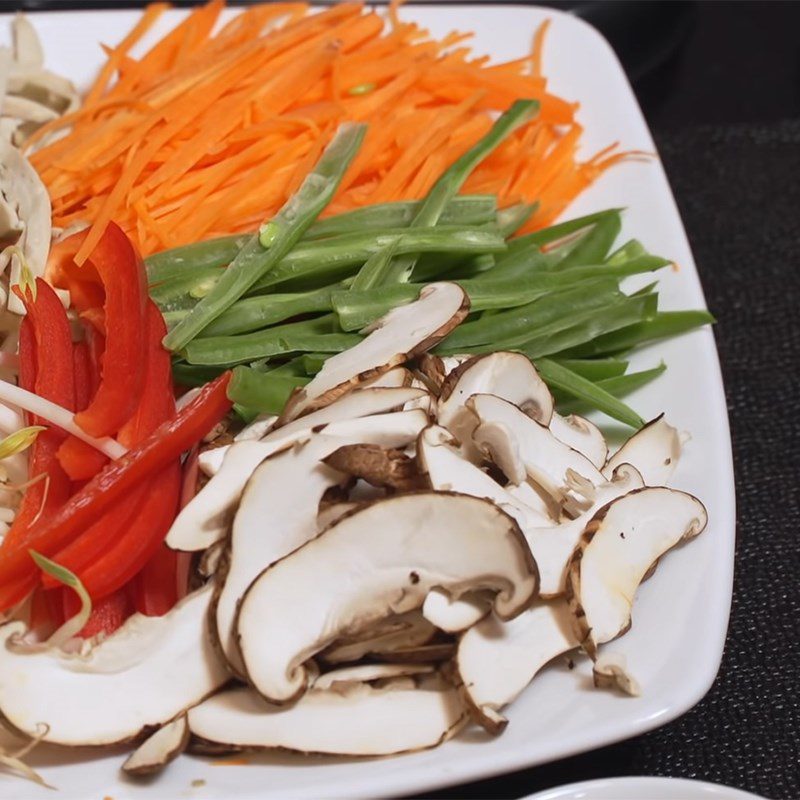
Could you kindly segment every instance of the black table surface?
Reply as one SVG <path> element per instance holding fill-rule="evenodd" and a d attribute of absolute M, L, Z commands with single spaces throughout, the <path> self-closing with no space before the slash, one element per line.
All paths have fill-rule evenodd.
<path fill-rule="evenodd" d="M 562 783 L 621 775 L 660 775 L 702 779 L 735 786 L 771 798 L 800 799 L 800 593 L 797 586 L 800 573 L 800 399 L 800 322 L 800 2 L 614 2 L 603 0 L 554 1 L 551 5 L 572 7 L 604 29 L 622 58 L 654 134 L 689 234 L 710 309 L 717 316 L 716 336 L 725 380 L 734 449 L 738 512 L 735 586 L 729 634 L 719 676 L 707 696 L 685 716 L 651 733 L 556 763 L 426 795 L 437 798 L 513 798 Z M 65 5 L 57 0 L 0 1 L 0 10 Z M 69 0 L 72 7 L 94 3 Z"/>

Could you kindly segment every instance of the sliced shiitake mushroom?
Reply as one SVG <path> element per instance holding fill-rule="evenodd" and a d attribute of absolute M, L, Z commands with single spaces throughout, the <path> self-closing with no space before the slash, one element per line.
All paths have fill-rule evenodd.
<path fill-rule="evenodd" d="M 327 465 L 343 473 L 366 481 L 373 486 L 402 491 L 409 491 L 422 488 L 422 479 L 418 472 L 414 460 L 399 449 L 382 447 L 370 444 L 355 444 L 342 446 L 323 460 Z"/>
<path fill-rule="evenodd" d="M 269 702 L 286 703 L 297 699 L 306 690 L 307 678 L 304 662 L 349 631 L 365 626 L 388 615 L 418 608 L 431 588 L 442 587 L 456 597 L 466 592 L 485 589 L 495 591 L 494 610 L 501 618 L 513 618 L 531 603 L 539 590 L 536 568 L 517 523 L 492 503 L 463 495 L 422 492 L 389 497 L 356 511 L 264 571 L 252 584 L 240 602 L 236 626 L 243 663 L 250 683 Z M 281 612 L 292 607 L 291 616 Z"/>
<path fill-rule="evenodd" d="M 581 644 L 590 656 L 597 658 L 599 645 L 624 633 L 630 626 L 632 604 L 637 589 L 643 578 L 662 555 L 680 542 L 698 535 L 707 525 L 707 513 L 702 503 L 691 495 L 675 490 L 659 487 L 634 490 L 600 509 L 586 527 L 570 562 L 567 575 L 566 596 L 574 616 L 576 634 Z"/>
<path fill-rule="evenodd" d="M 567 471 L 571 470 L 594 484 L 603 483 L 603 476 L 588 458 L 557 439 L 545 425 L 530 417 L 509 401 L 493 395 L 476 394 L 467 400 L 467 405 L 474 413 L 479 423 L 474 435 L 480 440 L 482 429 L 490 425 L 494 436 L 486 444 L 491 447 L 505 433 L 515 442 L 518 455 L 530 479 L 558 503 L 564 503 L 571 493 L 567 480 Z M 491 451 L 492 456 L 502 462 L 504 455 L 514 452 L 510 444 L 502 449 L 498 447 Z M 500 469 L 512 471 L 516 469 L 516 464 L 508 465 L 498 463 Z"/>
<path fill-rule="evenodd" d="M 634 697 L 641 695 L 641 690 L 637 680 L 628 672 L 625 656 L 619 653 L 607 652 L 603 651 L 598 656 L 593 666 L 593 682 L 596 688 L 614 689 Z"/>
<path fill-rule="evenodd" d="M 663 414 L 648 423 L 627 440 L 614 455 L 609 458 L 603 469 L 604 474 L 609 475 L 620 463 L 630 463 L 641 473 L 647 486 L 664 486 L 672 475 L 681 455 L 681 440 L 678 431 L 666 422 Z"/>
<path fill-rule="evenodd" d="M 377 686 L 361 683 L 341 683 L 329 689 L 311 689 L 291 707 L 270 706 L 248 688 L 235 688 L 216 695 L 189 711 L 190 731 L 202 741 L 249 749 L 279 749 L 310 753 L 362 756 L 381 756 L 432 748 L 451 737 L 466 723 L 467 716 L 457 690 L 437 675 L 429 675 L 415 682 L 402 678 Z"/>
<path fill-rule="evenodd" d="M 321 370 L 308 384 L 297 391 L 288 401 L 279 421 L 284 423 L 327 405 L 364 382 L 405 362 L 439 342 L 465 318 L 469 309 L 469 300 L 462 288 L 453 283 L 433 283 L 423 287 L 417 301 L 393 309 L 370 326 L 365 339 L 353 347 L 326 360 Z"/>
<path fill-rule="evenodd" d="M 346 443 L 378 441 L 393 446 L 401 446 L 413 441 L 428 419 L 419 411 L 381 415 L 332 424 L 324 430 L 335 428 L 343 435 L 315 434 L 306 442 L 266 459 L 253 472 L 244 491 L 232 528 L 227 568 L 215 606 L 213 627 L 225 657 L 235 672 L 241 673 L 241 664 L 233 637 L 233 623 L 239 601 L 252 580 L 264 569 L 318 535 L 317 511 L 321 498 L 328 489 L 348 478 L 322 461 Z M 299 485 L 303 490 L 303 502 L 297 502 L 296 490 Z"/>
<path fill-rule="evenodd" d="M 23 622 L 8 622 L 0 628 L 0 713 L 10 725 L 29 736 L 39 735 L 42 725 L 48 726 L 43 741 L 72 746 L 106 745 L 134 740 L 145 730 L 168 722 L 221 686 L 230 676 L 216 655 L 207 632 L 206 617 L 213 589 L 209 585 L 183 600 L 163 617 L 151 617 L 135 614 L 110 636 L 95 646 L 87 655 L 67 653 L 58 648 L 44 645 L 27 645 L 18 641 L 25 631 Z"/>
<path fill-rule="evenodd" d="M 315 678 L 310 688 L 317 690 L 330 689 L 344 684 L 363 683 L 371 683 L 403 677 L 414 676 L 433 673 L 435 669 L 434 664 L 416 663 L 384 663 L 362 664 L 340 668 L 322 673 Z"/>
<path fill-rule="evenodd" d="M 348 663 L 367 657 L 379 657 L 384 656 L 391 660 L 395 652 L 415 650 L 428 644 L 437 634 L 437 629 L 416 610 L 404 614 L 389 616 L 355 634 L 337 639 L 333 644 L 320 653 L 321 660 L 329 664 Z"/>
<path fill-rule="evenodd" d="M 278 429 L 274 429 L 274 421 L 261 440 L 270 443 L 270 452 L 275 452 L 286 444 L 304 438 L 309 432 L 328 424 L 401 410 L 406 403 L 422 396 L 424 392 L 416 388 L 407 387 L 370 386 L 344 396 L 339 400 L 301 419 L 285 425 Z M 228 445 L 200 453 L 199 464 L 205 474 L 212 476 L 220 469 L 227 453 Z"/>
<path fill-rule="evenodd" d="M 128 775 L 140 777 L 155 774 L 180 755 L 186 749 L 190 736 L 187 718 L 184 714 L 165 724 L 147 738 L 126 760 L 122 766 L 122 770 Z"/>
<path fill-rule="evenodd" d="M 478 422 L 466 406 L 467 399 L 476 394 L 489 394 L 504 398 L 522 409 L 526 413 L 546 425 L 550 420 L 553 408 L 553 400 L 548 388 L 529 359 L 520 353 L 502 352 L 475 356 L 459 365 L 448 374 L 442 385 L 437 408 L 437 421 L 449 431 L 470 453 L 472 434 Z"/>
<path fill-rule="evenodd" d="M 258 465 L 267 458 L 311 437 L 314 429 L 298 427 L 291 429 L 287 426 L 258 441 L 243 441 L 230 446 L 220 469 L 178 515 L 167 536 L 167 545 L 175 550 L 192 551 L 203 550 L 226 535 L 237 503 L 248 480 Z M 418 410 L 344 419 L 328 423 L 322 428 L 327 434 L 348 437 L 348 442 L 361 441 L 392 446 L 396 440 L 404 444 L 409 440 L 403 432 L 408 431 L 411 437 L 428 421 L 424 412 Z M 398 399 L 397 391 L 404 393 L 417 390 L 381 389 L 371 391 L 390 392 Z M 353 438 L 353 433 L 365 430 L 364 439 Z"/>
<path fill-rule="evenodd" d="M 605 439 L 599 428 L 586 418 L 573 414 L 564 417 L 554 412 L 549 425 L 550 430 L 557 439 L 583 455 L 598 469 L 602 469 L 608 456 L 608 447 Z"/>
<path fill-rule="evenodd" d="M 578 646 L 572 627 L 571 614 L 565 601 L 540 602 L 511 621 L 502 621 L 492 614 L 465 632 L 460 639 L 454 664 L 462 682 L 464 695 L 478 722 L 492 733 L 501 733 L 507 722 L 500 713 L 501 709 L 512 702 L 528 686 L 540 669 L 557 656 Z"/>

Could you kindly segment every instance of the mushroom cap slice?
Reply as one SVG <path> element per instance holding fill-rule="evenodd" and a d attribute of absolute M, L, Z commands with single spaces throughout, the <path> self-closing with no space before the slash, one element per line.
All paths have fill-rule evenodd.
<path fill-rule="evenodd" d="M 283 423 L 329 404 L 356 386 L 397 366 L 432 347 L 450 333 L 468 315 L 469 299 L 461 287 L 453 283 L 432 283 L 424 287 L 416 301 L 393 309 L 367 329 L 368 335 L 357 345 L 327 359 L 319 373 L 305 386 L 289 399 L 281 417 Z"/>
<path fill-rule="evenodd" d="M 324 459 L 326 464 L 341 472 L 364 480 L 373 486 L 405 491 L 421 488 L 421 480 L 414 461 L 402 451 L 394 448 L 386 448 L 370 444 L 357 444 L 342 446 Z"/>
<path fill-rule="evenodd" d="M 504 398 L 545 425 L 549 423 L 553 409 L 553 399 L 548 388 L 529 359 L 520 353 L 499 351 L 488 355 L 475 356 L 460 364 L 447 375 L 442 384 L 437 411 L 437 422 L 446 428 L 463 444 L 468 444 L 477 422 L 465 406 L 467 399 L 476 394 L 489 394 Z"/>
<path fill-rule="evenodd" d="M 491 598 L 478 595 L 472 595 L 453 600 L 444 590 L 434 588 L 428 594 L 422 606 L 422 613 L 425 618 L 439 629 L 449 633 L 458 633 L 471 627 L 488 614 L 491 608 Z"/>
<path fill-rule="evenodd" d="M 602 469 L 608 457 L 608 446 L 602 433 L 596 425 L 585 418 L 574 414 L 564 417 L 554 412 L 549 425 L 550 430 L 557 439 L 583 455 L 598 469 Z M 609 477 L 613 470 L 609 471 Z"/>
<path fill-rule="evenodd" d="M 10 622 L 0 628 L 0 713 L 14 728 L 34 737 L 42 724 L 49 726 L 43 741 L 71 746 L 115 744 L 135 739 L 146 729 L 164 724 L 204 698 L 228 680 L 229 674 L 216 655 L 207 632 L 206 619 L 213 588 L 208 585 L 183 600 L 166 615 L 157 618 L 134 614 L 113 634 L 92 649 L 88 655 L 70 654 L 54 647 L 21 645 L 14 642 L 26 631 L 23 622 Z"/>
<path fill-rule="evenodd" d="M 602 484 L 595 489 L 595 495 L 591 505 L 585 512 L 573 520 L 546 527 L 526 526 L 523 530 L 540 572 L 540 596 L 548 598 L 562 595 L 565 591 L 567 570 L 573 553 L 580 540 L 586 526 L 598 511 L 610 502 L 636 489 L 643 488 L 644 483 L 638 472 L 631 465 L 624 464 L 619 467 L 609 482 Z"/>
<path fill-rule="evenodd" d="M 568 568 L 566 595 L 575 618 L 576 632 L 581 644 L 590 656 L 596 658 L 598 645 L 616 638 L 630 627 L 632 603 L 638 586 L 661 556 L 681 541 L 696 536 L 707 526 L 707 512 L 702 503 L 691 495 L 675 490 L 658 487 L 635 490 L 601 508 L 585 528 Z"/>
<path fill-rule="evenodd" d="M 637 681 L 627 670 L 625 656 L 620 653 L 602 652 L 597 658 L 593 666 L 593 682 L 596 688 L 615 689 L 625 694 L 635 697 L 641 695 L 641 690 Z"/>
<path fill-rule="evenodd" d="M 530 417 L 512 403 L 498 396 L 477 394 L 467 400 L 467 405 L 471 408 L 480 423 L 475 432 L 476 437 L 480 437 L 483 426 L 492 425 L 496 436 L 505 431 L 516 440 L 519 456 L 530 478 L 557 502 L 563 502 L 569 494 L 567 472 L 571 470 L 596 485 L 604 481 L 603 476 L 588 458 L 557 439 L 546 426 Z M 502 456 L 504 451 L 498 451 L 495 455 Z"/>
<path fill-rule="evenodd" d="M 407 613 L 387 618 L 353 636 L 342 638 L 338 640 L 320 654 L 321 659 L 329 664 L 345 663 L 359 660 L 367 656 L 387 655 L 389 659 L 396 650 L 406 650 L 423 646 L 432 640 L 437 633 L 436 628 L 417 611 Z"/>
<path fill-rule="evenodd" d="M 221 692 L 190 711 L 189 720 L 190 731 L 202 740 L 247 749 L 279 749 L 308 753 L 360 756 L 382 756 L 431 748 L 452 737 L 468 719 L 457 690 L 437 676 L 422 678 L 418 685 L 401 679 L 380 687 L 356 683 L 340 684 L 330 689 L 308 691 L 295 705 L 288 707 L 270 706 L 246 687 Z"/>
<path fill-rule="evenodd" d="M 538 592 L 537 569 L 517 523 L 490 502 L 464 495 L 422 491 L 379 500 L 350 515 L 263 572 L 248 589 L 239 606 L 237 627 L 242 658 L 250 684 L 267 700 L 278 703 L 292 702 L 305 691 L 308 682 L 304 662 L 349 631 L 357 630 L 392 613 L 400 613 L 420 607 L 431 588 L 442 587 L 455 597 L 472 590 L 495 590 L 494 611 L 503 618 L 514 617 L 530 604 Z"/>
<path fill-rule="evenodd" d="M 417 388 L 405 387 L 397 387 L 371 386 L 346 395 L 337 401 L 303 418 L 277 428 L 273 424 L 262 439 L 276 445 L 296 440 L 305 436 L 312 430 L 322 425 L 400 410 L 406 403 L 421 397 L 427 393 Z M 230 446 L 225 446 L 202 452 L 198 461 L 205 474 L 212 476 L 219 470 Z"/>
<path fill-rule="evenodd" d="M 122 769 L 126 774 L 136 776 L 145 776 L 153 774 L 161 770 L 185 750 L 190 738 L 190 733 L 187 718 L 185 714 L 164 725 L 148 737 L 126 760 L 122 765 Z"/>
<path fill-rule="evenodd" d="M 545 513 L 543 503 L 536 507 L 527 504 L 512 494 L 479 468 L 465 458 L 455 448 L 453 437 L 441 426 L 430 426 L 423 431 L 417 442 L 417 459 L 421 469 L 426 475 L 431 488 L 437 491 L 453 491 L 490 500 L 515 518 L 523 529 L 530 525 L 548 526 L 553 520 Z M 539 499 L 535 494 L 532 499 Z"/>
<path fill-rule="evenodd" d="M 288 425 L 261 440 L 237 442 L 226 448 L 221 467 L 201 490 L 179 513 L 172 525 L 166 539 L 167 545 L 173 549 L 187 551 L 203 550 L 224 537 L 229 529 L 232 514 L 248 480 L 258 465 L 267 458 L 311 437 L 313 429 L 303 426 L 290 429 Z M 410 412 L 397 412 L 330 422 L 323 430 L 333 435 L 348 435 L 356 428 L 379 434 L 383 429 L 385 436 L 373 437 L 363 440 L 391 446 L 396 439 L 405 444 L 409 441 L 403 431 L 408 431 L 411 438 L 428 420 L 423 411 Z M 376 420 L 362 425 L 359 420 Z M 380 390 L 394 393 L 395 390 Z"/>
<path fill-rule="evenodd" d="M 540 669 L 557 656 L 578 646 L 578 642 L 573 633 L 571 614 L 565 600 L 538 603 L 511 621 L 503 622 L 492 614 L 462 634 L 454 663 L 463 684 L 464 696 L 479 722 L 492 733 L 499 733 L 505 726 L 505 720 L 498 712 L 514 700 L 528 686 Z"/>
<path fill-rule="evenodd" d="M 434 665 L 419 663 L 385 663 L 363 664 L 339 668 L 321 674 L 314 679 L 311 688 L 317 690 L 330 689 L 343 684 L 366 683 L 431 673 L 435 671 Z"/>
<path fill-rule="evenodd" d="M 641 473 L 647 486 L 664 486 L 672 475 L 681 455 L 681 439 L 677 429 L 667 423 L 663 414 L 649 422 L 625 442 L 603 467 L 603 474 L 609 475 L 622 463 L 630 463 Z"/>
<path fill-rule="evenodd" d="M 423 412 L 399 412 L 332 424 L 326 430 L 336 428 L 342 435 L 315 434 L 309 441 L 277 454 L 261 463 L 249 478 L 233 523 L 227 566 L 214 610 L 214 628 L 224 655 L 235 672 L 241 674 L 242 667 L 233 636 L 233 625 L 238 603 L 248 586 L 261 571 L 318 535 L 317 514 L 320 501 L 327 489 L 340 483 L 344 477 L 342 473 L 322 463 L 323 459 L 346 443 L 375 441 L 401 447 L 414 439 L 427 420 Z M 302 497 L 298 500 L 297 487 L 302 487 Z"/>

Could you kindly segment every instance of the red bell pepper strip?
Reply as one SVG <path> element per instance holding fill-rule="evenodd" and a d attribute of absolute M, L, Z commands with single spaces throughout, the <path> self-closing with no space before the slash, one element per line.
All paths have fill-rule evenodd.
<path fill-rule="evenodd" d="M 73 344 L 73 369 L 75 392 L 75 403 L 74 407 L 76 411 L 82 411 L 88 406 L 94 393 L 92 378 L 91 356 L 89 346 L 86 340 Z"/>
<path fill-rule="evenodd" d="M 108 463 L 109 459 L 105 454 L 74 436 L 69 436 L 60 446 L 57 453 L 58 460 L 62 468 L 72 481 L 84 481 L 93 477 Z"/>
<path fill-rule="evenodd" d="M 14 290 L 26 306 L 26 316 L 20 326 L 20 386 L 69 409 L 74 408 L 74 390 L 71 334 L 65 310 L 52 288 L 41 279 L 37 279 L 35 300 L 30 292 L 25 295 L 17 285 Z M 0 548 L 0 553 L 12 549 L 24 536 L 27 529 L 35 520 L 45 518 L 53 511 L 65 503 L 71 492 L 70 481 L 60 466 L 56 456 L 58 448 L 66 435 L 61 429 L 51 426 L 39 434 L 30 450 L 29 463 L 29 476 L 32 480 L 41 475 L 45 476 L 29 486 L 22 500 L 19 511 Z M 31 418 L 31 424 L 40 424 L 39 420 Z"/>
<path fill-rule="evenodd" d="M 103 306 L 106 330 L 105 355 L 100 385 L 89 406 L 76 415 L 76 423 L 88 433 L 98 437 L 114 434 L 135 411 L 144 377 L 145 349 L 146 343 L 141 334 L 146 325 L 146 306 L 147 294 L 144 265 L 128 238 L 116 224 L 110 223 L 90 258 L 91 263 L 101 281 L 105 296 Z M 79 268 L 67 269 L 66 285 L 72 291 L 77 287 L 79 278 L 74 277 Z M 96 305 L 82 311 L 91 314 Z M 86 272 L 81 277 L 90 278 L 92 273 Z"/>
<path fill-rule="evenodd" d="M 86 639 L 102 633 L 110 635 L 120 627 L 133 611 L 133 605 L 127 589 L 122 589 L 107 596 L 93 604 L 92 610 L 88 620 L 77 636 Z M 72 590 L 67 590 L 64 596 L 64 618 L 69 619 L 80 611 L 80 601 L 77 596 Z"/>
<path fill-rule="evenodd" d="M 228 370 L 202 389 L 195 399 L 185 406 L 175 418 L 164 423 L 138 446 L 130 450 L 123 457 L 107 466 L 49 518 L 38 522 L 27 531 L 22 541 L 4 553 L 0 551 L 0 611 L 8 609 L 21 598 L 6 590 L 6 585 L 35 571 L 36 567 L 28 553 L 29 547 L 50 557 L 82 534 L 94 521 L 141 481 L 157 475 L 217 425 L 233 406 L 226 394 L 232 373 Z"/>
<path fill-rule="evenodd" d="M 54 555 L 55 561 L 78 575 L 95 601 L 120 587 L 114 576 L 120 573 L 120 569 L 111 567 L 94 590 L 85 585 L 86 573 L 100 558 L 106 566 L 113 563 L 107 558 L 111 550 L 117 552 L 116 559 L 124 549 L 124 543 L 132 538 L 141 539 L 146 543 L 159 535 L 159 525 L 151 525 L 153 513 L 160 519 L 165 515 L 159 510 L 162 506 L 173 507 L 176 501 L 168 496 L 172 493 L 171 483 L 157 480 L 144 483 L 125 495 L 116 506 L 95 522 L 90 530 Z M 152 301 L 148 301 L 147 329 L 143 334 L 147 344 L 147 362 L 143 389 L 138 408 L 132 417 L 119 432 L 119 440 L 128 447 L 133 447 L 140 443 L 161 424 L 175 415 L 175 405 L 171 379 L 170 355 L 160 344 L 166 331 L 162 316 Z M 50 576 L 42 575 L 44 586 L 55 586 L 56 582 Z M 153 544 L 145 552 L 153 551 Z"/>

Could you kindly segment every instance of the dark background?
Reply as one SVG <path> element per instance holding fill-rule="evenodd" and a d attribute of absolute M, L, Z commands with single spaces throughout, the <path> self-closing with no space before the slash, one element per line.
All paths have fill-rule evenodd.
<path fill-rule="evenodd" d="M 653 131 L 691 241 L 709 305 L 718 320 L 716 335 L 725 379 L 734 448 L 738 511 L 736 574 L 730 630 L 720 673 L 706 699 L 679 720 L 648 734 L 597 751 L 533 769 L 427 795 L 438 798 L 513 798 L 562 783 L 619 775 L 664 775 L 703 779 L 735 786 L 771 798 L 800 799 L 800 596 L 798 589 L 800 570 L 800 435 L 797 365 L 800 360 L 800 325 L 797 320 L 800 297 L 800 2 L 757 1 L 573 0 L 546 4 L 576 12 L 600 28 L 620 55 Z M 136 6 L 139 2 L 0 0 L 0 11 L 41 8 Z"/>

